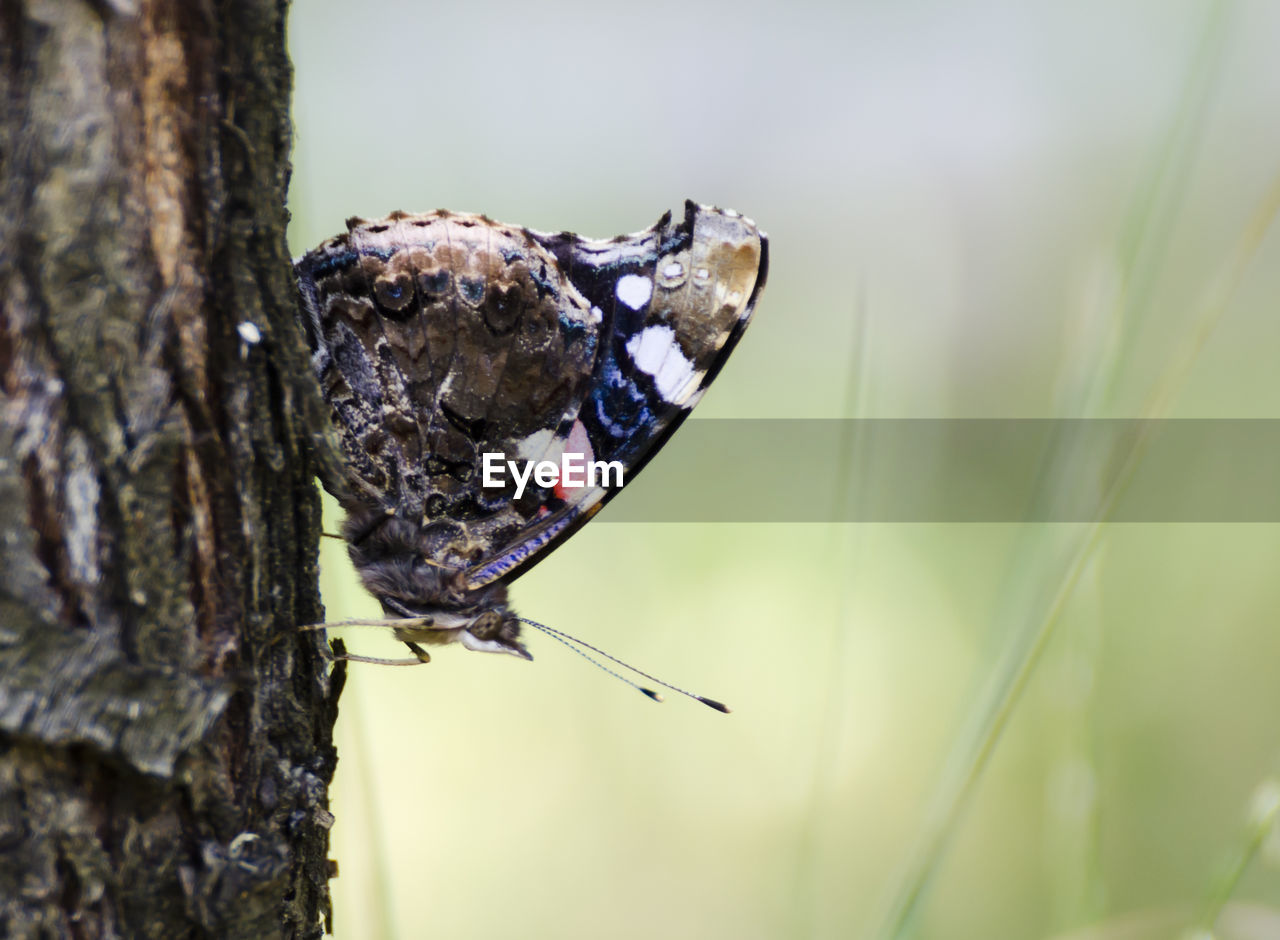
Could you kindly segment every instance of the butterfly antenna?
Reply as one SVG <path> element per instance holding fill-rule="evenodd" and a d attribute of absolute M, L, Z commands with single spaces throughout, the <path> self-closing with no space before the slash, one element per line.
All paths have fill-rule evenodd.
<path fill-rule="evenodd" d="M 640 685 L 606 666 L 584 651 L 584 648 L 616 664 L 665 688 L 700 702 L 715 710 L 724 713 L 730 713 L 730 709 L 721 702 L 688 691 L 649 674 L 576 637 L 545 625 L 522 617 L 515 618 L 537 629 L 560 642 L 608 674 L 643 693 L 650 698 L 659 702 L 664 701 L 658 692 Z"/>

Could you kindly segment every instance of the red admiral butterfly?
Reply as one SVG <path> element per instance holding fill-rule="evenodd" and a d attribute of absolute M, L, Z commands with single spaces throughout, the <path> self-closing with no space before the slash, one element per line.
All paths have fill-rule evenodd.
<path fill-rule="evenodd" d="M 667 213 L 649 230 L 608 240 L 583 239 L 571 233 L 547 234 L 446 210 L 420 215 L 397 212 L 380 221 L 349 219 L 347 233 L 326 241 L 294 264 L 304 304 L 303 324 L 346 459 L 343 534 L 356 569 L 419 661 L 429 658 L 417 643 L 459 642 L 468 649 L 530 655 L 519 640 L 522 621 L 565 640 L 565 635 L 517 617 L 507 604 L 507 586 L 586 522 L 647 463 L 693 408 L 742 336 L 766 280 L 768 246 L 764 233 L 739 213 L 687 203 L 680 222 Z M 570 469 L 565 457 L 622 472 L 611 488 L 607 472 L 578 487 L 565 474 L 518 472 L 520 461 L 551 461 Z"/>

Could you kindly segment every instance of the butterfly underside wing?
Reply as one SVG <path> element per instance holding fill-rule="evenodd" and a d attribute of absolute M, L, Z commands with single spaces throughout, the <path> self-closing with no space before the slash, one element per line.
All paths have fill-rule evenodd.
<path fill-rule="evenodd" d="M 687 203 L 679 222 L 668 213 L 646 231 L 605 241 L 538 232 L 477 216 L 440 211 L 418 215 L 397 212 L 379 221 L 350 219 L 347 233 L 330 239 L 295 262 L 313 365 L 336 426 L 346 461 L 344 536 L 357 571 L 391 618 L 420 618 L 414 631 L 399 631 L 402 639 L 432 643 L 457 641 L 469 648 L 529 655 L 519 640 L 519 622 L 508 606 L 506 586 L 592 517 L 620 487 L 606 472 L 585 486 L 527 484 L 521 493 L 511 472 L 496 486 L 484 486 L 484 454 L 500 454 L 502 461 L 561 461 L 562 454 L 582 454 L 584 462 L 619 463 L 629 483 L 694 407 L 743 333 L 766 279 L 767 240 L 752 221 L 734 212 Z"/>

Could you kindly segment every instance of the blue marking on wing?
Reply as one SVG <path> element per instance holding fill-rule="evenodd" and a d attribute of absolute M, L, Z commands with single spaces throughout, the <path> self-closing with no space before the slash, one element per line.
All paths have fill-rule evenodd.
<path fill-rule="evenodd" d="M 359 257 L 357 253 L 352 251 L 348 251 L 325 257 L 311 269 L 310 274 L 315 279 L 323 278 L 329 274 L 349 267 L 355 264 Z"/>
<path fill-rule="evenodd" d="M 471 570 L 467 578 L 469 587 L 475 588 L 496 580 L 522 564 L 552 540 L 581 513 L 572 508 L 545 528 L 535 533 L 516 545 L 504 554 L 487 562 L 482 562 L 480 567 Z"/>

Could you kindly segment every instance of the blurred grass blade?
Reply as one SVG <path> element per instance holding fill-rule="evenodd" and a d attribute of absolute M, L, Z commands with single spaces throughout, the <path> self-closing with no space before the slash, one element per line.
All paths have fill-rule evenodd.
<path fill-rule="evenodd" d="M 1280 816 L 1280 779 L 1271 776 L 1255 790 L 1250 823 L 1238 855 L 1220 882 L 1210 895 L 1199 920 L 1198 929 L 1205 937 L 1213 935 L 1222 912 L 1233 895 L 1250 864 L 1276 828 L 1277 820 Z"/>
<path fill-rule="evenodd" d="M 848 572 L 839 594 L 827 641 L 827 676 L 822 687 L 826 696 L 815 741 L 809 793 L 797 843 L 797 858 L 792 881 L 792 932 L 797 936 L 815 935 L 814 917 L 819 905 L 818 860 L 818 835 L 835 773 L 835 759 L 843 734 L 844 697 L 836 694 L 847 666 L 850 603 L 857 577 L 862 528 L 856 525 L 848 538 L 844 538 L 850 527 L 837 522 L 848 517 L 849 501 L 857 498 L 858 482 L 866 479 L 867 441 L 856 432 L 860 424 L 854 420 L 844 420 L 838 449 L 837 484 L 832 500 L 831 543 L 826 554 L 835 561 L 834 569 Z M 865 286 L 860 281 L 854 302 L 852 337 L 847 363 L 847 381 L 841 417 L 846 419 L 865 418 L 869 409 L 869 320 Z"/>
<path fill-rule="evenodd" d="M 951 770 L 945 774 L 934 809 L 926 821 L 922 841 L 901 883 L 903 887 L 879 935 L 895 937 L 904 935 L 917 904 L 937 866 L 977 782 L 1053 634 L 1053 630 L 1080 577 L 1102 537 L 1108 515 L 1147 450 L 1151 431 L 1140 431 L 1125 452 L 1115 455 L 1120 470 L 1101 502 L 1096 522 L 1087 525 L 1043 614 L 1031 632 L 1020 632 L 985 704 L 977 713 L 982 718 L 960 739 L 962 743 Z M 1217 279 L 1180 355 L 1175 356 L 1153 389 L 1142 418 L 1162 419 L 1231 299 L 1248 265 L 1280 210 L 1280 178 L 1279 174 L 1228 262 L 1223 276 Z"/>
<path fill-rule="evenodd" d="M 913 852 L 877 935 L 897 937 L 904 935 L 983 771 L 1052 636 L 1053 629 L 1103 536 L 1105 519 L 1149 446 L 1149 434 L 1140 434 L 1106 461 L 1119 469 L 1110 487 L 1100 495 L 1095 524 L 1065 529 L 1067 538 L 1047 538 L 1039 530 L 1030 550 L 1015 553 L 1020 576 L 1008 579 L 999 623 L 1012 623 L 1004 662 L 952 754 Z M 1175 355 L 1148 397 L 1142 418 L 1164 417 L 1205 342 L 1221 318 L 1243 274 L 1275 216 L 1280 198 L 1280 182 L 1278 178 L 1231 256 L 1223 276 L 1214 283 L 1181 353 Z M 1059 488 L 1054 482 L 1074 476 L 1080 456 L 1066 439 L 1050 447 L 1036 501 L 1051 504 Z M 1158 262 L 1150 251 L 1121 252 L 1121 261 L 1147 269 Z M 1123 270 L 1125 284 L 1149 282 L 1155 278 L 1151 270 Z M 1115 358 L 1110 373 L 1094 375 L 1101 388 L 1109 388 L 1124 357 Z M 1217 69 L 1206 66 L 1200 55 L 1192 77 L 1207 82 Z M 1183 106 L 1201 106 L 1210 97 L 1205 90 L 1186 95 Z M 1215 49 L 1222 49 L 1216 29 L 1206 31 Z M 1127 296 L 1116 316 L 1127 317 L 1132 297 Z M 1175 134 L 1170 139 L 1177 146 L 1190 147 L 1190 140 Z M 1216 6 L 1212 22 L 1217 24 L 1222 8 Z M 1096 388 L 1085 399 L 1098 401 Z M 1143 197 L 1165 202 L 1160 196 Z"/>
<path fill-rule="evenodd" d="M 1210 101 L 1223 60 L 1229 31 L 1231 4 L 1217 0 L 1207 13 L 1198 46 L 1190 64 L 1177 111 L 1152 164 L 1143 176 L 1122 230 L 1118 246 L 1118 266 L 1129 275 L 1124 286 L 1125 339 L 1135 335 L 1143 317 L 1147 313 L 1155 276 L 1168 252 L 1170 240 L 1185 200 L 1186 184 L 1199 141 L 1203 139 Z"/>

